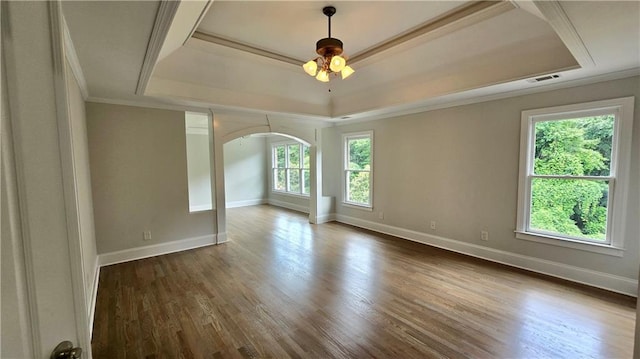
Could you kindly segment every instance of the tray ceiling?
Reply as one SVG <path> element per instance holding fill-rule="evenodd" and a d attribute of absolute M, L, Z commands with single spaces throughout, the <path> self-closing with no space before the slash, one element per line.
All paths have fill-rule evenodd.
<path fill-rule="evenodd" d="M 356 73 L 347 80 L 333 79 L 326 85 L 303 73 L 300 65 L 315 56 L 315 41 L 327 36 L 327 20 L 320 9 L 329 3 L 310 1 L 216 1 L 184 2 L 167 24 L 169 30 L 143 94 L 130 87 L 143 75 L 116 83 L 111 80 L 141 69 L 140 65 L 153 48 L 162 8 L 159 2 L 64 2 L 64 10 L 81 66 L 86 75 L 90 97 L 186 104 L 220 109 L 233 108 L 247 111 L 339 121 L 343 118 L 368 118 L 427 108 L 455 101 L 461 101 L 592 78 L 630 76 L 640 69 L 640 4 L 636 2 L 553 1 L 535 2 L 519 0 L 490 2 L 480 1 L 334 1 L 337 12 L 332 21 L 332 35 L 342 40 Z M 527 81 L 532 78 L 548 74 L 560 74 L 559 78 L 543 84 Z M 127 21 L 137 13 L 118 14 L 129 9 L 147 10 L 135 16 L 145 22 Z M 100 24 L 119 24 L 116 31 L 108 31 Z"/>

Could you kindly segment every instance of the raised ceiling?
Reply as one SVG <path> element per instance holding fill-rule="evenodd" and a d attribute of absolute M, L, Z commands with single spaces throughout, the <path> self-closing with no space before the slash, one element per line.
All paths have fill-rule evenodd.
<path fill-rule="evenodd" d="M 142 96 L 155 101 L 197 105 L 216 109 L 231 108 L 247 111 L 339 121 L 343 118 L 370 118 L 420 110 L 449 103 L 501 95 L 581 80 L 637 74 L 640 63 L 640 7 L 638 2 L 519 1 L 501 2 L 404 1 L 376 2 L 334 1 L 337 12 L 332 21 L 332 35 L 342 40 L 356 74 L 346 80 L 332 79 L 329 84 L 320 83 L 303 72 L 300 65 L 315 56 L 315 41 L 327 36 L 327 21 L 321 10 L 328 2 L 219 1 L 185 2 L 192 7 L 190 16 L 175 16 L 149 81 L 135 96 L 136 87 L 123 91 L 110 91 L 108 73 L 125 66 L 144 72 L 140 64 L 130 60 L 120 65 L 94 60 L 100 56 L 117 63 L 118 59 L 134 53 L 132 38 L 150 34 L 147 12 L 135 32 L 131 24 L 115 19 L 117 11 L 124 11 L 124 5 L 78 5 L 70 3 L 64 7 L 72 37 L 89 86 L 90 97 L 120 97 L 124 100 Z M 89 43 L 88 38 L 95 35 L 92 17 L 101 18 L 99 24 L 111 20 L 123 25 L 121 30 L 136 34 L 127 40 L 121 33 L 100 40 L 108 46 L 119 40 L 127 47 L 106 52 Z M 562 76 L 547 83 L 533 83 L 526 79 L 554 73 Z M 132 2 L 131 7 L 158 8 L 158 2 Z M 146 42 L 138 51 L 149 54 Z M 110 11 L 95 12 L 100 6 L 109 7 Z"/>

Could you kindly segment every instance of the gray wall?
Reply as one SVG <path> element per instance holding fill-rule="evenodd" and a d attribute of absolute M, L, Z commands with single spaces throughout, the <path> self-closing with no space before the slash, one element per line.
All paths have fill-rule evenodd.
<path fill-rule="evenodd" d="M 374 121 L 341 126 L 323 130 L 324 166 L 324 194 L 336 196 L 336 202 L 341 204 L 341 163 L 340 159 L 341 133 L 374 129 L 374 184 L 373 211 L 364 211 L 337 204 L 337 214 L 430 234 L 503 251 L 529 256 L 633 279 L 638 277 L 638 247 L 640 195 L 639 191 L 640 137 L 640 78 L 635 77 L 625 79 L 469 105 Z M 631 173 L 625 246 L 626 250 L 622 258 L 515 239 L 514 232 L 516 223 L 519 157 L 520 121 L 522 110 L 578 103 L 636 95 L 631 166 Z M 487 243 L 480 240 L 480 232 L 484 228 L 490 232 L 490 239 Z M 431 220 L 437 221 L 437 230 L 433 231 L 428 227 Z M 380 211 L 384 211 L 384 220 L 377 219 Z"/>
<path fill-rule="evenodd" d="M 225 195 L 227 208 L 249 205 L 253 205 L 262 203 L 266 200 L 267 186 L 267 173 L 266 163 L 268 156 L 265 150 L 265 137 L 253 137 L 249 136 L 239 138 L 224 144 Z"/>
<path fill-rule="evenodd" d="M 213 234 L 214 226 L 211 212 L 189 213 L 184 112 L 94 103 L 86 103 L 97 248 L 98 254 Z M 146 229 L 152 231 L 152 240 L 143 242 L 143 233 Z"/>

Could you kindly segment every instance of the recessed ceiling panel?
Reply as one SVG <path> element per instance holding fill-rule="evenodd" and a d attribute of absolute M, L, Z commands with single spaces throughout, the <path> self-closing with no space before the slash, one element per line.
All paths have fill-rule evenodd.
<path fill-rule="evenodd" d="M 156 16 L 159 6 L 159 1 L 66 1 L 62 3 L 64 14 L 78 58 L 87 82 L 89 93 L 92 97 L 109 98 L 122 98 L 134 93 L 135 91 Z"/>
<path fill-rule="evenodd" d="M 291 57 L 303 60 L 315 56 L 315 45 L 316 41 L 327 36 L 327 18 L 322 12 L 322 8 L 329 4 L 322 2 L 300 2 L 296 1 L 282 2 L 254 1 L 214 1 L 209 11 L 199 26 L 198 31 L 217 35 L 232 40 Z M 372 1 L 368 2 L 356 1 L 336 2 L 330 3 L 338 10 L 332 18 L 332 36 L 343 41 L 346 54 L 352 55 L 409 30 L 467 3 L 466 1 Z"/>
<path fill-rule="evenodd" d="M 587 49 L 598 67 L 603 70 L 610 70 L 631 68 L 640 66 L 640 2 L 636 1 L 581 1 L 579 2 L 565 2 L 561 4 L 569 19 L 579 34 Z"/>

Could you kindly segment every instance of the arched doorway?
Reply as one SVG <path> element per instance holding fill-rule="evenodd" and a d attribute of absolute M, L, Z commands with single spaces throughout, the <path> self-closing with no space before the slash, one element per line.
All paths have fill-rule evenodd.
<path fill-rule="evenodd" d="M 319 219 L 322 211 L 320 207 L 322 202 L 321 185 L 322 172 L 321 165 L 321 149 L 318 143 L 319 134 L 315 131 L 312 136 L 301 131 L 297 131 L 289 129 L 279 129 L 275 130 L 266 124 L 262 126 L 255 126 L 246 128 L 226 134 L 217 133 L 214 129 L 214 155 L 213 162 L 215 181 L 215 204 L 216 212 L 215 216 L 217 232 L 217 243 L 222 243 L 227 241 L 226 211 L 224 153 L 224 144 L 239 138 L 255 134 L 272 134 L 281 136 L 292 139 L 299 143 L 309 147 L 310 163 L 309 174 L 310 178 L 309 209 L 309 223 L 317 223 L 321 222 Z"/>

